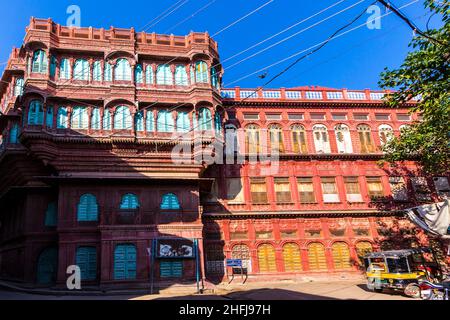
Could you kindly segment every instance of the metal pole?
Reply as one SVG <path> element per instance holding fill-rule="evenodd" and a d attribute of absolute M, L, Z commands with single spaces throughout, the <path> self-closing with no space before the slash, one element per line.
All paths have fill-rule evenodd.
<path fill-rule="evenodd" d="M 155 239 L 152 239 L 151 250 L 150 263 L 151 263 L 150 267 L 151 275 L 151 288 L 150 293 L 153 294 L 154 284 L 154 263 L 155 259 L 154 259 L 156 248 Z"/>
<path fill-rule="evenodd" d="M 194 243 L 196 259 L 196 277 L 197 289 L 197 293 L 200 293 L 199 280 L 200 282 L 199 263 L 199 256 L 198 243 L 198 239 L 194 239 Z"/>

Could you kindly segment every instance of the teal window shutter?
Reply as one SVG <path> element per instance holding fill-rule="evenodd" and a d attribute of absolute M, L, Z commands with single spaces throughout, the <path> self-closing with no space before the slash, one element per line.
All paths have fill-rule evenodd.
<path fill-rule="evenodd" d="M 98 207 L 97 200 L 95 196 L 91 194 L 85 194 L 80 197 L 80 200 L 77 207 L 77 217 L 78 221 L 97 221 L 98 219 Z"/>
<path fill-rule="evenodd" d="M 105 62 L 105 65 L 104 70 L 105 68 L 104 75 L 104 80 L 108 82 L 111 82 L 112 80 L 112 67 L 110 63 L 109 62 Z"/>
<path fill-rule="evenodd" d="M 135 130 L 139 132 L 140 131 L 144 131 L 143 115 L 143 111 L 139 111 L 141 112 L 136 113 L 135 118 Z"/>
<path fill-rule="evenodd" d="M 135 69 L 135 82 L 138 84 L 142 84 L 143 82 L 143 70 L 141 65 L 139 64 L 138 64 Z"/>
<path fill-rule="evenodd" d="M 47 106 L 46 122 L 46 126 L 49 128 L 52 128 L 53 126 L 53 106 Z"/>
<path fill-rule="evenodd" d="M 57 128 L 68 128 L 68 115 L 67 108 L 65 107 L 60 107 L 58 108 L 57 117 Z"/>
<path fill-rule="evenodd" d="M 156 78 L 157 84 L 168 85 L 173 85 L 173 79 L 172 72 L 169 65 L 159 65 L 157 69 L 157 70 Z"/>
<path fill-rule="evenodd" d="M 101 61 L 95 61 L 93 65 L 93 80 L 96 81 L 102 81 L 102 72 Z"/>
<path fill-rule="evenodd" d="M 111 130 L 111 114 L 109 110 L 107 108 L 104 112 L 103 119 L 103 129 L 106 130 Z"/>
<path fill-rule="evenodd" d="M 180 204 L 178 198 L 175 194 L 171 193 L 167 193 L 162 196 L 162 200 L 160 206 L 161 209 L 166 210 L 179 210 L 180 208 Z"/>
<path fill-rule="evenodd" d="M 94 247 L 78 247 L 76 253 L 76 265 L 80 267 L 81 273 L 81 280 L 95 280 L 97 277 L 97 249 Z"/>
<path fill-rule="evenodd" d="M 48 61 L 47 60 L 47 54 L 42 50 L 36 50 L 33 55 L 32 64 L 32 72 L 35 73 L 39 73 L 46 74 L 47 72 Z"/>
<path fill-rule="evenodd" d="M 14 90 L 14 95 L 17 96 L 21 96 L 23 94 L 24 86 L 24 80 L 23 78 L 20 78 L 16 79 Z"/>
<path fill-rule="evenodd" d="M 71 128 L 76 129 L 88 129 L 88 115 L 87 108 L 85 107 L 74 107 L 73 109 L 71 121 Z"/>
<path fill-rule="evenodd" d="M 127 59 L 121 58 L 122 59 L 118 59 L 115 68 L 115 80 L 124 81 L 131 81 L 131 68 L 130 64 Z"/>
<path fill-rule="evenodd" d="M 62 79 L 70 79 L 71 75 L 71 71 L 70 60 L 66 58 L 65 58 L 61 60 L 60 69 L 60 73 L 59 77 Z"/>
<path fill-rule="evenodd" d="M 13 124 L 10 130 L 10 135 L 9 140 L 11 144 L 17 144 L 18 142 L 19 130 L 19 126 L 16 122 L 15 124 Z"/>
<path fill-rule="evenodd" d="M 196 82 L 201 83 L 207 83 L 208 81 L 208 68 L 206 62 L 202 61 L 197 61 L 195 67 L 196 75 L 195 73 L 196 78 Z"/>
<path fill-rule="evenodd" d="M 119 106 L 116 110 L 114 118 L 114 129 L 131 130 L 132 128 L 132 119 L 130 111 L 128 107 L 124 106 Z"/>
<path fill-rule="evenodd" d="M 45 215 L 45 226 L 49 227 L 53 227 L 57 226 L 57 206 L 56 202 L 50 202 L 47 207 L 47 209 Z"/>
<path fill-rule="evenodd" d="M 99 130 L 101 127 L 100 113 L 100 109 L 99 108 L 95 108 L 92 110 L 91 121 L 91 128 L 95 130 Z"/>
<path fill-rule="evenodd" d="M 211 83 L 214 88 L 218 89 L 219 87 L 219 80 L 217 72 L 215 68 L 213 66 L 211 69 Z"/>
<path fill-rule="evenodd" d="M 160 263 L 160 277 L 163 278 L 178 278 L 182 277 L 183 273 L 183 262 L 180 260 L 171 260 L 173 261 L 167 260 L 161 260 Z"/>
<path fill-rule="evenodd" d="M 153 111 L 149 110 L 147 111 L 146 112 L 146 131 L 149 132 L 153 132 L 155 131 L 154 120 L 154 116 Z"/>
<path fill-rule="evenodd" d="M 153 70 L 152 65 L 147 65 L 146 70 L 146 85 L 153 85 L 154 83 Z"/>
<path fill-rule="evenodd" d="M 139 206 L 139 201 L 137 196 L 133 194 L 125 194 L 122 198 L 120 205 L 120 209 L 137 209 Z"/>
<path fill-rule="evenodd" d="M 50 63 L 50 76 L 53 77 L 55 76 L 56 72 L 57 59 L 53 56 L 51 56 Z"/>
<path fill-rule="evenodd" d="M 181 111 L 183 112 L 178 112 L 177 117 L 177 131 L 180 132 L 188 132 L 190 129 L 190 121 L 188 113 Z"/>
<path fill-rule="evenodd" d="M 31 125 L 42 125 L 43 123 L 43 106 L 41 101 L 37 100 L 34 100 L 30 102 L 30 103 L 28 115 L 28 124 Z"/>
<path fill-rule="evenodd" d="M 82 80 L 86 81 L 89 80 L 90 70 L 90 66 L 88 61 L 84 59 L 77 59 L 74 65 L 74 72 L 73 79 L 78 80 Z"/>
<path fill-rule="evenodd" d="M 188 79 L 186 70 L 185 66 L 181 65 L 177 65 L 175 71 L 175 84 L 178 86 L 187 86 L 188 84 Z"/>
<path fill-rule="evenodd" d="M 135 279 L 136 277 L 136 247 L 131 244 L 120 244 L 122 245 L 117 245 L 114 251 L 114 279 L 118 280 Z"/>
<path fill-rule="evenodd" d="M 42 284 L 50 284 L 55 282 L 56 280 L 58 261 L 58 252 L 56 248 L 45 248 L 39 256 L 37 266 L 37 283 Z"/>
<path fill-rule="evenodd" d="M 202 108 L 199 112 L 199 120 L 198 118 L 199 126 L 200 130 L 211 130 L 212 128 L 212 117 L 211 112 L 210 110 L 206 108 Z"/>

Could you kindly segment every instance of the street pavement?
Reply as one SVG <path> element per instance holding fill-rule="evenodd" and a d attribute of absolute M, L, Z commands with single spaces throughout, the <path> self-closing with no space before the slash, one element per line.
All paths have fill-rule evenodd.
<path fill-rule="evenodd" d="M 260 283 L 252 283 L 228 285 L 224 284 L 219 286 L 214 294 L 194 295 L 164 293 L 160 295 L 99 295 L 91 296 L 87 295 L 83 296 L 58 296 L 34 294 L 4 290 L 0 290 L 0 300 L 153 300 L 157 299 L 162 300 L 331 300 L 335 299 L 344 300 L 410 300 L 412 299 L 398 293 L 390 292 L 376 293 L 367 290 L 363 281 L 359 280 L 336 280 L 334 281 L 320 281 L 300 282 L 288 281 L 272 283 L 268 282 Z"/>

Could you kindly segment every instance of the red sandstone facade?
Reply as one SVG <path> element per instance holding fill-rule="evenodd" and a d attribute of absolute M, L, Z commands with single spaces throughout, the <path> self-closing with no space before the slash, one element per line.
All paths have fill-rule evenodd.
<path fill-rule="evenodd" d="M 393 243 L 400 234 L 405 246 L 413 245 L 416 238 L 413 228 L 399 213 L 398 208 L 436 199 L 445 189 L 446 176 L 420 180 L 414 163 L 407 163 L 396 169 L 377 165 L 382 155 L 380 147 L 389 134 L 399 135 L 401 126 L 419 120 L 416 115 L 409 116 L 407 110 L 415 101 L 393 111 L 383 104 L 381 92 L 302 87 L 289 89 L 220 89 L 221 69 L 217 44 L 206 34 L 192 33 L 184 37 L 149 34 L 122 29 L 65 28 L 47 20 L 32 19 L 21 48 L 13 50 L 0 84 L 2 141 L 0 155 L 0 274 L 2 278 L 65 287 L 68 265 L 83 264 L 84 286 L 148 287 L 153 283 L 160 287 L 183 281 L 203 280 L 220 281 L 233 270 L 224 268 L 224 258 L 241 258 L 250 277 L 289 277 L 357 273 L 359 255 Z M 223 164 L 194 160 L 212 144 L 224 142 L 237 146 L 218 158 Z M 184 256 L 164 257 L 161 253 L 167 243 L 188 244 L 194 252 Z M 174 162 L 172 152 L 180 144 L 193 151 L 183 163 Z M 85 194 L 96 200 L 85 206 L 82 202 Z M 95 211 L 95 218 L 84 219 Z M 269 156 L 270 163 L 260 157 Z"/>

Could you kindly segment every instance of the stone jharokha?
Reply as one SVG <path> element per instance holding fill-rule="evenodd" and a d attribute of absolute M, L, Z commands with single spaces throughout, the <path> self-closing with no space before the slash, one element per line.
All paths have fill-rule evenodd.
<path fill-rule="evenodd" d="M 286 278 L 352 275 L 360 272 L 360 257 L 371 250 L 428 244 L 429 239 L 418 232 L 402 215 L 401 208 L 432 201 L 449 192 L 448 177 L 422 177 L 412 161 L 393 168 L 377 164 L 382 156 L 380 146 L 412 121 L 420 121 L 418 115 L 408 113 L 408 108 L 417 102 L 412 100 L 399 109 L 390 109 L 381 101 L 386 92 L 306 87 L 271 89 L 221 88 L 222 71 L 216 42 L 206 33 L 191 33 L 186 36 L 149 34 L 128 29 L 67 28 L 46 20 L 32 18 L 21 48 L 13 49 L 0 83 L 0 278 L 65 288 L 68 266 L 79 265 L 83 286 L 110 288 L 163 287 L 179 283 L 192 283 L 198 280 L 202 286 L 221 281 L 234 271 L 223 264 L 226 258 L 241 259 L 249 279 Z"/>

